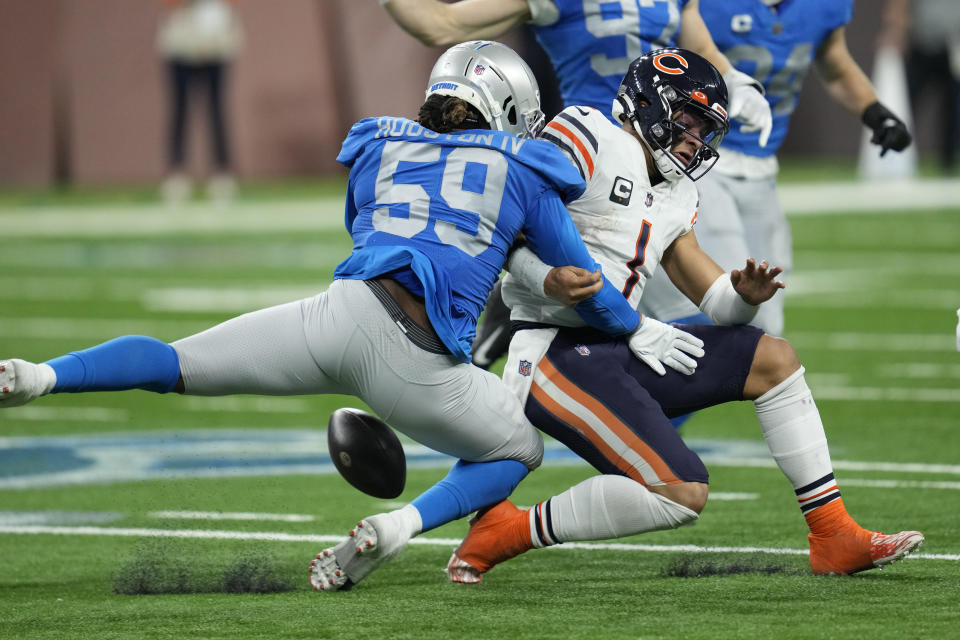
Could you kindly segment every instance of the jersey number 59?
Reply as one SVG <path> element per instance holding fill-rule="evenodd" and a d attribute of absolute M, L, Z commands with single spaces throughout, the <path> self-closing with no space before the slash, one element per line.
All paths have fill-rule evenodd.
<path fill-rule="evenodd" d="M 383 151 L 375 189 L 376 202 L 382 207 L 375 210 L 372 217 L 372 224 L 378 231 L 409 238 L 425 230 L 433 221 L 433 230 L 440 242 L 454 246 L 471 256 L 477 256 L 489 247 L 500 212 L 508 166 L 506 158 L 495 150 L 476 147 L 455 147 L 441 164 L 442 147 L 432 144 L 402 141 L 386 141 Z M 423 184 L 394 182 L 401 162 L 436 166 L 434 170 L 442 173 L 440 195 L 443 202 L 433 202 Z M 469 169 L 472 175 L 483 175 L 483 187 L 464 189 L 464 182 Z M 408 204 L 408 216 L 391 215 L 390 205 Z M 442 212 L 447 219 L 442 219 L 437 215 Z"/>

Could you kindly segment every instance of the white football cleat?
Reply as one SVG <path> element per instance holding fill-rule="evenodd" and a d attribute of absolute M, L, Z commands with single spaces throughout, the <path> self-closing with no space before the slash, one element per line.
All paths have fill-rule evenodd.
<path fill-rule="evenodd" d="M 314 590 L 331 591 L 348 590 L 404 549 L 410 538 L 403 527 L 392 521 L 393 513 L 382 513 L 361 520 L 345 540 L 334 547 L 323 549 L 310 564 L 310 583 Z"/>
<path fill-rule="evenodd" d="M 20 406 L 28 403 L 37 398 L 50 392 L 56 384 L 56 374 L 50 366 L 45 364 L 36 364 L 18 359 L 0 360 L 0 408 L 6 408 Z"/>
<path fill-rule="evenodd" d="M 451 582 L 466 584 L 476 584 L 482 582 L 483 573 L 479 570 L 462 559 L 454 552 L 448 562 L 447 566 L 444 570 Z"/>

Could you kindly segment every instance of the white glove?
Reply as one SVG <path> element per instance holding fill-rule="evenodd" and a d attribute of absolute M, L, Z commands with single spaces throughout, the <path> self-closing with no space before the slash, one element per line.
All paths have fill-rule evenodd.
<path fill-rule="evenodd" d="M 760 131 L 759 146 L 765 148 L 772 129 L 772 115 L 769 104 L 765 98 L 763 86 L 750 76 L 733 68 L 722 76 L 728 88 L 729 99 L 728 112 L 730 118 L 740 120 L 743 124 L 741 131 L 745 133 Z"/>
<path fill-rule="evenodd" d="M 689 356 L 700 357 L 704 356 L 703 341 L 695 336 L 652 318 L 644 316 L 639 326 L 628 339 L 628 344 L 634 355 L 643 361 L 661 376 L 666 375 L 664 364 L 687 376 L 693 374 L 698 362 Z"/>

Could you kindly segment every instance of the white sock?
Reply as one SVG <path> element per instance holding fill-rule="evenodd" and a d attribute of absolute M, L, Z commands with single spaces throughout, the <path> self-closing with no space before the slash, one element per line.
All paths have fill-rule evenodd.
<path fill-rule="evenodd" d="M 11 359 L 0 362 L 0 392 L 0 407 L 10 407 L 21 406 L 39 397 L 50 393 L 56 384 L 57 378 L 54 369 L 45 363 L 37 364 L 19 359 Z"/>
<path fill-rule="evenodd" d="M 36 370 L 38 383 L 40 391 L 39 395 L 45 395 L 50 393 L 56 384 L 57 378 L 54 369 L 45 363 L 39 363 Z"/>
<path fill-rule="evenodd" d="M 768 447 L 779 467 L 791 483 L 805 513 L 841 496 L 835 481 L 825 433 L 820 415 L 803 375 L 805 370 L 801 366 L 799 369 L 755 401 L 756 412 Z"/>
<path fill-rule="evenodd" d="M 535 547 L 543 547 L 560 542 L 611 539 L 650 531 L 674 528 L 694 521 L 699 517 L 696 512 L 653 492 L 631 479 L 615 475 L 601 475 L 589 478 L 564 492 L 534 506 L 530 511 L 531 538 Z"/>
<path fill-rule="evenodd" d="M 420 534 L 422 530 L 422 521 L 420 513 L 411 503 L 390 513 L 399 525 L 409 533 L 409 538 L 412 538 Z"/>

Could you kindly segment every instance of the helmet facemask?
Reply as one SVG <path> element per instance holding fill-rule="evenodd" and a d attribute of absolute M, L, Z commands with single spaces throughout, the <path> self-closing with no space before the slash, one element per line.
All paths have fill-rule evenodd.
<path fill-rule="evenodd" d="M 613 106 L 613 116 L 621 122 L 630 122 L 643 144 L 651 154 L 659 172 L 667 181 L 677 181 L 685 176 L 695 181 L 707 173 L 719 158 L 718 148 L 729 127 L 726 111 L 727 92 L 722 79 L 711 63 L 694 53 L 678 49 L 661 49 L 640 57 L 632 62 L 622 82 Z"/>
<path fill-rule="evenodd" d="M 661 85 L 657 89 L 665 107 L 663 117 L 648 128 L 648 136 L 633 124 L 654 155 L 658 168 L 667 180 L 675 180 L 685 175 L 694 182 L 707 173 L 719 158 L 718 148 L 728 130 L 728 121 L 715 110 L 705 104 L 706 98 L 702 92 L 693 91 L 693 96 L 668 85 Z M 695 143 L 691 156 L 675 149 L 685 138 L 689 138 Z"/>

